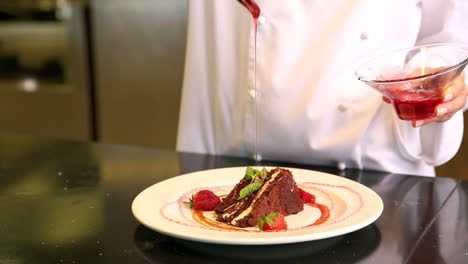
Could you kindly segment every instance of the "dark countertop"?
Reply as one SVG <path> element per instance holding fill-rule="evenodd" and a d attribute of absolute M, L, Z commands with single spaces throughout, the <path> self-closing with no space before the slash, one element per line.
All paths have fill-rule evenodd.
<path fill-rule="evenodd" d="M 0 263 L 237 263 L 253 259 L 259 263 L 468 263 L 468 182 L 450 178 L 423 177 L 368 171 L 348 170 L 341 172 L 333 168 L 328 168 L 262 161 L 262 165 L 297 167 L 316 170 L 338 175 L 357 181 L 371 188 L 381 196 L 384 202 L 384 212 L 376 222 L 362 229 L 345 235 L 323 240 L 285 245 L 269 246 L 226 246 L 182 241 L 153 231 L 138 223 L 131 213 L 131 202 L 142 190 L 158 182 L 184 173 L 214 168 L 252 165 L 252 160 L 175 152 L 171 151 L 124 146 L 71 142 L 0 134 Z"/>
<path fill-rule="evenodd" d="M 414 253 L 410 259 L 412 263 L 468 263 L 468 181 L 462 181 L 451 194 L 438 214 L 438 217 L 434 219 L 430 226 L 426 226 L 426 231 L 415 249 Z"/>

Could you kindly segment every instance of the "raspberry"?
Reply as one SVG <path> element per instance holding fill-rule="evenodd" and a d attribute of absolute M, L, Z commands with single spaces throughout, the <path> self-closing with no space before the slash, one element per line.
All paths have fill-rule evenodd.
<path fill-rule="evenodd" d="M 309 193 L 301 189 L 299 189 L 301 201 L 302 200 L 304 203 L 315 202 L 315 195 Z"/>

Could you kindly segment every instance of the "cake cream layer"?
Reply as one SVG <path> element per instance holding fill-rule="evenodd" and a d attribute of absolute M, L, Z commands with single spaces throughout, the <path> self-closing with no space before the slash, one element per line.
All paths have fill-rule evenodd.
<path fill-rule="evenodd" d="M 263 214 L 268 214 L 274 212 L 280 213 L 284 215 L 295 214 L 303 210 L 303 203 L 300 197 L 299 190 L 292 174 L 288 169 L 276 168 L 265 174 L 261 180 L 263 183 L 259 190 L 238 201 L 241 190 L 252 182 L 244 178 L 238 183 L 223 201 L 215 210 L 218 221 L 225 222 L 234 226 L 241 227 L 256 226 L 258 223 L 258 219 Z"/>
<path fill-rule="evenodd" d="M 280 170 L 277 170 L 272 174 L 270 178 L 260 189 L 255 196 L 255 197 L 249 207 L 246 209 L 230 222 L 230 224 L 236 226 L 239 220 L 240 221 L 241 220 L 249 214 L 250 214 L 253 208 L 253 207 L 258 199 L 268 187 L 269 186 L 271 182 L 273 182 L 280 173 Z"/>

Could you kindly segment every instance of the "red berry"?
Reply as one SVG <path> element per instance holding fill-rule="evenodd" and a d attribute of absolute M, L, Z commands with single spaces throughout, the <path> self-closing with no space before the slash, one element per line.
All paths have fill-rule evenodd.
<path fill-rule="evenodd" d="M 258 218 L 259 224 L 259 226 L 260 230 L 267 231 L 276 231 L 280 230 L 287 229 L 287 223 L 285 222 L 284 215 L 280 213 L 270 213 L 267 217 L 264 213 L 259 220 Z"/>
<path fill-rule="evenodd" d="M 301 189 L 299 189 L 300 197 L 301 199 L 304 203 L 315 202 L 315 195 L 309 193 Z"/>
<path fill-rule="evenodd" d="M 211 198 L 203 200 L 196 202 L 195 203 L 193 208 L 196 210 L 211 211 L 215 209 L 220 203 L 221 202 L 219 198 L 217 197 L 215 198 Z"/>
<path fill-rule="evenodd" d="M 208 190 L 202 190 L 198 192 L 193 196 L 193 200 L 196 201 L 201 201 L 207 199 L 217 198 L 217 197 L 212 191 Z"/>
<path fill-rule="evenodd" d="M 190 205 L 190 207 L 196 210 L 211 211 L 215 209 L 221 202 L 218 196 L 213 193 L 212 191 L 207 190 L 203 190 L 196 193 L 196 194 L 191 197 L 189 202 L 183 202 Z"/>

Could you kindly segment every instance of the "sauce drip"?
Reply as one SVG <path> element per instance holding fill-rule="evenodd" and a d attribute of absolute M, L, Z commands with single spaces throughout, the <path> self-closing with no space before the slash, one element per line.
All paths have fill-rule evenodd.
<path fill-rule="evenodd" d="M 321 215 L 314 223 L 307 226 L 306 227 L 314 226 L 315 225 L 319 225 L 327 221 L 330 217 L 330 209 L 325 205 L 314 202 L 310 202 L 309 205 L 313 207 L 317 208 L 321 211 Z"/>
<path fill-rule="evenodd" d="M 256 61 L 257 41 L 257 37 L 258 19 L 260 15 L 261 11 L 257 3 L 253 0 L 237 0 L 247 8 L 252 15 L 254 28 L 254 89 L 253 87 L 255 96 L 254 98 L 255 110 L 254 114 L 255 118 L 255 126 L 254 159 L 255 163 L 259 163 L 259 156 L 257 148 L 258 132 L 258 120 L 257 116 L 258 108 L 258 101 L 256 81 Z"/>
<path fill-rule="evenodd" d="M 239 228 L 223 223 L 213 220 L 209 218 L 204 215 L 204 211 L 200 210 L 194 210 L 192 214 L 194 221 L 206 227 L 221 230 L 231 231 L 250 232 L 258 232 L 257 230 L 245 229 Z"/>

